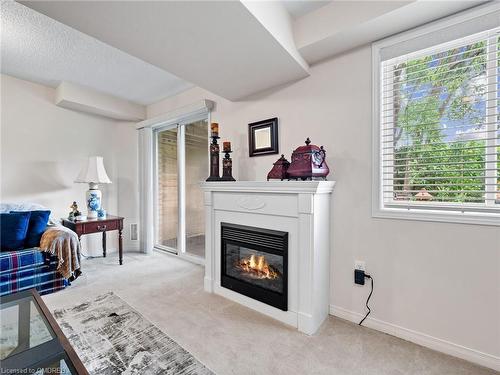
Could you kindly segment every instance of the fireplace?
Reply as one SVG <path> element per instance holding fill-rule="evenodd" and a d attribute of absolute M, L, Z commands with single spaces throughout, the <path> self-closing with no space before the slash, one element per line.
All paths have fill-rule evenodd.
<path fill-rule="evenodd" d="M 288 291 L 288 233 L 285 232 L 226 223 L 221 223 L 221 286 L 285 311 L 288 309 L 287 295 Z"/>
<path fill-rule="evenodd" d="M 205 291 L 217 294 L 294 327 L 307 334 L 314 334 L 328 315 L 330 306 L 330 218 L 331 196 L 335 183 L 330 181 L 237 181 L 233 182 L 208 182 L 202 183 L 206 213 L 206 252 L 204 286 Z"/>

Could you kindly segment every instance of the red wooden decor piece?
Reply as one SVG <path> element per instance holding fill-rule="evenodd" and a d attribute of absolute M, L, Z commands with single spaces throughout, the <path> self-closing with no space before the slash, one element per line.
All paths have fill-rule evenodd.
<path fill-rule="evenodd" d="M 326 179 L 326 177 L 329 173 L 329 169 L 326 163 L 326 152 L 322 146 L 320 147 L 310 144 L 311 142 L 308 137 L 305 142 L 305 146 L 298 147 L 293 153 L 291 163 L 287 171 L 289 179 L 300 179 L 304 180 L 308 179 L 319 178 Z"/>
<path fill-rule="evenodd" d="M 273 164 L 273 167 L 267 176 L 267 180 L 274 179 L 278 179 L 283 180 L 288 178 L 288 176 L 287 171 L 290 164 L 283 154 L 282 154 L 280 158 Z"/>

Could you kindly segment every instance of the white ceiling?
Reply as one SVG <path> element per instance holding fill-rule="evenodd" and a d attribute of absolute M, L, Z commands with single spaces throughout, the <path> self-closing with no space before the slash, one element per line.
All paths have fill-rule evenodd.
<path fill-rule="evenodd" d="M 297 20 L 294 34 L 298 51 L 309 64 L 316 63 L 352 49 L 425 24 L 470 8 L 483 5 L 488 2 L 484 0 L 438 1 L 416 0 L 391 1 L 390 2 L 372 1 L 361 3 L 354 1 L 334 1 L 319 12 L 311 13 Z M 495 1 L 491 5 L 500 6 L 500 1 Z"/>
<path fill-rule="evenodd" d="M 258 92 L 306 77 L 309 73 L 308 64 L 312 64 L 348 50 L 482 3 L 485 0 L 449 1 L 425 1 L 405 0 L 389 3 L 382 1 L 301 1 L 279 0 L 266 2 L 232 1 L 21 1 L 25 6 L 15 2 L 0 0 L 2 4 L 1 21 L 2 30 L 1 37 L 2 73 L 56 87 L 62 81 L 74 83 L 141 104 L 150 104 L 196 85 L 230 100 L 240 100 Z"/>
<path fill-rule="evenodd" d="M 308 75 L 307 65 L 295 50 L 295 56 L 240 1 L 61 1 L 21 1 L 27 6 L 76 29 L 210 91 L 231 100 L 239 100 L 260 91 L 303 78 Z M 289 27 L 289 39 L 293 42 L 292 31 L 289 24 L 283 23 L 282 36 L 285 28 Z"/>
<path fill-rule="evenodd" d="M 16 2 L 10 1 L 1 1 L 1 73 L 55 87 L 63 81 L 72 82 L 140 104 L 150 104 L 194 86 L 165 71 L 67 26 Z"/>
<path fill-rule="evenodd" d="M 332 0 L 328 1 L 308 0 L 284 0 L 280 1 L 288 12 L 294 18 L 298 18 L 330 3 Z"/>

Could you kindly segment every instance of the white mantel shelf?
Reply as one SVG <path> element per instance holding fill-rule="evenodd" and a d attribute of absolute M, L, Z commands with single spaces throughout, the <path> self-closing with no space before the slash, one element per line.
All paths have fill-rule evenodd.
<path fill-rule="evenodd" d="M 331 195 L 335 185 L 334 181 L 273 181 L 202 182 L 201 186 L 204 192 L 205 215 L 205 268 L 204 289 L 208 292 L 218 294 L 290 325 L 307 334 L 314 334 L 329 314 L 330 284 L 330 229 Z M 288 310 L 284 311 L 253 299 L 221 286 L 221 223 L 229 223 L 288 232 Z"/>
<path fill-rule="evenodd" d="M 214 182 L 205 182 L 201 183 L 202 189 L 206 191 L 219 191 L 242 192 L 278 193 L 303 193 L 324 194 L 328 194 L 332 192 L 336 181 L 284 181 L 274 180 L 272 181 L 240 181 L 230 182 L 226 181 Z"/>

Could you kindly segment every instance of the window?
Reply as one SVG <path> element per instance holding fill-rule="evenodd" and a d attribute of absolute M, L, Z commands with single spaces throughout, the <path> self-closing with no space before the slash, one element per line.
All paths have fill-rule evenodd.
<path fill-rule="evenodd" d="M 471 222 L 500 225 L 500 134 L 499 117 L 500 27 L 490 27 L 479 32 L 472 33 L 490 14 L 440 29 L 435 26 L 433 31 L 393 43 L 374 46 L 376 69 L 376 134 L 376 181 L 374 199 L 374 215 L 394 217 L 446 221 Z M 449 41 L 451 34 L 456 38 Z"/>

